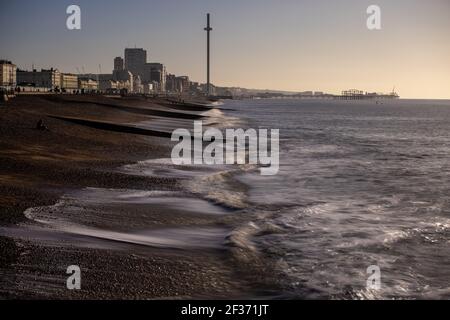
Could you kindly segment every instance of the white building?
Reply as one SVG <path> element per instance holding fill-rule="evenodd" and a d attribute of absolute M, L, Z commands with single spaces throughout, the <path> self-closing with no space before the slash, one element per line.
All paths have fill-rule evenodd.
<path fill-rule="evenodd" d="M 143 93 L 146 94 L 153 94 L 154 92 L 153 84 L 152 83 L 149 83 L 141 85 L 143 86 Z"/>
<path fill-rule="evenodd" d="M 140 76 L 138 75 L 139 76 L 134 76 L 133 88 L 133 92 L 136 93 L 143 93 L 143 88 Z"/>
<path fill-rule="evenodd" d="M 4 60 L 0 60 L 0 88 L 11 89 L 13 89 L 16 85 L 16 77 L 17 67 L 9 61 Z"/>
<path fill-rule="evenodd" d="M 74 74 L 65 73 L 61 73 L 61 82 L 60 80 L 61 85 L 61 89 L 67 92 L 68 92 L 72 93 L 78 89 L 78 76 Z"/>
<path fill-rule="evenodd" d="M 79 89 L 84 91 L 85 92 L 90 92 L 97 91 L 99 88 L 98 83 L 97 81 L 90 78 L 79 78 L 78 81 L 78 87 Z"/>
<path fill-rule="evenodd" d="M 112 75 L 112 79 L 121 83 L 122 88 L 120 89 L 127 89 L 128 92 L 133 92 L 134 90 L 133 83 L 134 85 L 134 77 L 132 73 L 130 71 L 126 70 L 118 71 L 120 70 L 114 70 Z"/>
<path fill-rule="evenodd" d="M 128 92 L 132 92 L 133 85 L 131 84 L 133 83 L 128 80 L 126 81 L 118 81 L 118 87 L 119 91 L 124 90 L 126 90 Z"/>

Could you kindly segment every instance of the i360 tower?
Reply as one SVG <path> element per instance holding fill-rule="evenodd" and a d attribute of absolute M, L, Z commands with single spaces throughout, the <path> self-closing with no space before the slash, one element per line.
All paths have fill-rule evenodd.
<path fill-rule="evenodd" d="M 206 91 L 207 96 L 210 96 L 211 91 L 210 88 L 210 32 L 213 30 L 210 25 L 210 15 L 208 12 L 207 17 L 207 27 L 203 29 L 206 31 L 207 31 L 207 86 Z"/>

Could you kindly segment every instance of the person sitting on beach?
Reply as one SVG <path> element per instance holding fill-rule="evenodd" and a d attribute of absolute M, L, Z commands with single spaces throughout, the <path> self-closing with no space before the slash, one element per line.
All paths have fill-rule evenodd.
<path fill-rule="evenodd" d="M 48 127 L 45 125 L 44 124 L 43 120 L 41 119 L 37 122 L 36 127 L 36 129 L 39 130 L 44 131 L 48 131 Z"/>

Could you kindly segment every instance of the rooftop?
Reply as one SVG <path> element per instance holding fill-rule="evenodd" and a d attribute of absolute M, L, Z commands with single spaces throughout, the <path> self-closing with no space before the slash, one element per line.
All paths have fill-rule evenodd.
<path fill-rule="evenodd" d="M 11 61 L 7 60 L 5 60 L 1 59 L 0 62 L 0 64 L 3 64 L 1 65 L 6 64 L 12 64 L 13 65 Z"/>

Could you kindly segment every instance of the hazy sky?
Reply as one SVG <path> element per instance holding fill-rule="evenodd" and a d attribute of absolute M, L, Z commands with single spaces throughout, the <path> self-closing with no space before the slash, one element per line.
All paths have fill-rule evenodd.
<path fill-rule="evenodd" d="M 276 89 L 296 91 L 315 90 L 337 93 L 344 89 L 355 88 L 370 91 L 390 91 L 394 85 L 403 98 L 450 98 L 450 0 L 223 0 L 58 0 L 22 1 L 0 0 L 0 19 L 1 37 L 0 58 L 10 59 L 20 67 L 30 69 L 32 64 L 37 68 L 53 66 L 65 72 L 76 72 L 76 67 L 87 72 L 98 72 L 100 63 L 103 74 L 112 71 L 114 56 L 123 56 L 124 47 L 142 47 L 148 50 L 149 60 L 166 64 L 168 71 L 179 75 L 189 75 L 193 80 L 205 81 L 205 36 L 206 12 L 212 13 L 212 81 L 218 85 Z M 69 31 L 66 27 L 66 7 L 71 4 L 80 5 L 82 12 L 82 31 Z M 366 26 L 366 8 L 373 3 L 382 8 L 382 31 L 369 31 Z"/>

